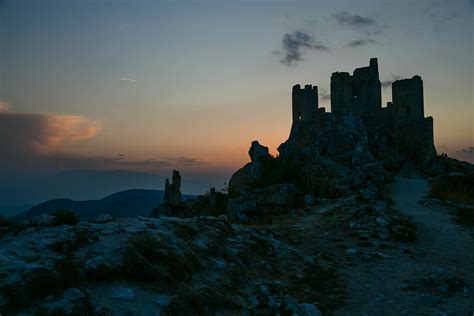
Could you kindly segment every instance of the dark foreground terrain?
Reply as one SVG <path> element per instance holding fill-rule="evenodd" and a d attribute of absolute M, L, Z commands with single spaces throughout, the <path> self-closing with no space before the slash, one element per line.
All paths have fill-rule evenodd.
<path fill-rule="evenodd" d="M 361 194 L 319 203 L 291 213 L 267 219 L 258 224 L 231 224 L 225 216 L 182 219 L 167 217 L 122 219 L 101 223 L 82 222 L 74 226 L 37 227 L 14 233 L 3 233 L 0 242 L 0 303 L 2 314 L 100 315 L 322 315 L 467 315 L 474 310 L 474 302 L 471 288 L 474 283 L 474 243 L 468 227 L 458 225 L 453 221 L 447 205 L 441 201 L 427 198 L 429 186 L 426 180 L 396 178 L 385 197 L 366 191 Z"/>

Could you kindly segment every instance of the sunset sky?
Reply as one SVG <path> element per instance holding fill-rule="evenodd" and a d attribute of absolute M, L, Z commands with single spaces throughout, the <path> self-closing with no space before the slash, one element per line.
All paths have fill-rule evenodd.
<path fill-rule="evenodd" d="M 318 85 L 320 89 L 320 104 L 330 110 L 328 96 L 330 75 L 335 71 L 349 71 L 368 64 L 370 57 L 378 57 L 381 80 L 387 87 L 383 89 L 384 104 L 392 98 L 389 83 L 395 79 L 420 75 L 424 82 L 425 114 L 434 117 L 435 141 L 438 151 L 474 163 L 474 50 L 474 0 L 423 1 L 403 0 L 299 1 L 295 0 L 215 1 L 180 0 L 158 1 L 4 1 L 0 0 L 0 192 L 0 205 L 20 203 L 20 195 L 10 199 L 11 193 L 49 177 L 73 170 L 123 170 L 160 176 L 154 188 L 162 189 L 161 177 L 170 175 L 172 169 L 180 169 L 183 175 L 183 192 L 202 193 L 211 186 L 221 187 L 234 171 L 249 160 L 247 152 L 251 141 L 257 139 L 274 153 L 278 145 L 287 139 L 291 123 L 291 86 L 297 83 Z M 94 189 L 90 192 L 49 191 L 34 195 L 25 204 L 52 197 L 52 193 L 74 198 L 92 198 L 116 189 Z"/>

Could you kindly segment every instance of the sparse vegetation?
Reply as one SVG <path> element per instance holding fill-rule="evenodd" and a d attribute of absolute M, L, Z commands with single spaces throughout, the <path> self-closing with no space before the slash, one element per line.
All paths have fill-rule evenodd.
<path fill-rule="evenodd" d="M 80 271 L 72 257 L 68 256 L 57 263 L 57 269 L 53 271 L 47 268 L 43 268 L 32 271 L 20 282 L 13 284 L 5 289 L 4 294 L 8 299 L 8 303 L 6 306 L 6 311 L 16 311 L 29 306 L 33 301 L 47 297 L 49 295 L 59 295 L 68 288 L 80 286 L 82 280 Z"/>
<path fill-rule="evenodd" d="M 455 206 L 451 211 L 454 221 L 458 224 L 468 226 L 474 226 L 474 207 L 472 207 L 472 203 L 474 203 L 474 174 L 457 174 L 453 175 L 448 175 L 436 178 L 432 183 L 430 195 L 433 198 L 464 204 Z"/>
<path fill-rule="evenodd" d="M 8 233 L 17 233 L 23 231 L 27 226 L 21 223 L 7 219 L 4 218 L 0 216 L 0 236 L 1 236 Z"/>
<path fill-rule="evenodd" d="M 293 163 L 291 159 L 283 159 L 279 157 L 268 157 L 261 159 L 261 176 L 250 183 L 250 187 L 255 189 L 260 188 L 264 188 L 273 185 L 283 183 L 293 183 L 297 184 L 302 180 L 301 173 L 301 169 L 296 167 Z"/>
<path fill-rule="evenodd" d="M 448 175 L 439 177 L 433 180 L 432 187 L 431 186 L 430 197 L 437 198 L 443 200 L 447 200 L 464 203 L 474 203 L 474 174 L 465 175 L 461 174 L 457 174 L 455 175 Z"/>
<path fill-rule="evenodd" d="M 57 219 L 56 225 L 76 225 L 79 221 L 79 217 L 75 212 L 68 210 L 56 210 L 58 211 L 51 212 L 50 215 L 54 215 Z"/>
<path fill-rule="evenodd" d="M 227 210 L 228 204 L 228 196 L 226 193 L 217 191 L 216 193 L 215 191 L 216 206 L 215 210 L 211 210 L 213 213 L 213 215 L 218 215 L 225 214 Z M 205 210 L 210 209 L 210 195 L 208 191 L 205 195 L 199 195 L 197 196 L 195 201 L 195 205 L 198 209 Z"/>
<path fill-rule="evenodd" d="M 57 253 L 67 254 L 71 254 L 78 250 L 80 248 L 88 243 L 88 238 L 85 232 L 79 231 L 74 234 L 72 239 L 65 239 L 58 240 L 49 245 L 49 248 Z"/>
<path fill-rule="evenodd" d="M 459 224 L 461 225 L 474 227 L 474 208 L 472 207 L 461 207 L 452 211 L 452 215 L 454 215 L 454 221 Z"/>
<path fill-rule="evenodd" d="M 191 254 L 187 255 L 177 254 L 171 246 L 156 238 L 149 233 L 144 231 L 135 234 L 129 239 L 128 244 L 124 252 L 122 260 L 121 274 L 123 277 L 141 280 L 157 280 L 171 282 L 183 281 L 189 277 L 198 264 L 197 258 Z"/>
<path fill-rule="evenodd" d="M 393 238 L 399 241 L 406 242 L 412 242 L 416 241 L 417 237 L 417 228 L 415 223 L 410 218 L 406 217 L 399 217 L 396 223 L 391 227 L 390 234 Z"/>

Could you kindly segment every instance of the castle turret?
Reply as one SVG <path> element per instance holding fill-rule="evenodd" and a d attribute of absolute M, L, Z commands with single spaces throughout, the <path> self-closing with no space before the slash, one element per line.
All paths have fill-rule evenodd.
<path fill-rule="evenodd" d="M 331 75 L 331 107 L 333 112 L 351 112 L 355 115 L 359 115 L 377 110 L 381 108 L 381 83 L 379 79 L 378 64 L 377 58 L 371 58 L 368 67 L 355 68 L 352 76 L 346 72 L 336 72 Z"/>
<path fill-rule="evenodd" d="M 423 82 L 420 76 L 416 75 L 410 79 L 397 80 L 392 83 L 392 99 L 394 111 L 397 117 L 403 117 L 424 118 L 424 107 L 423 86 Z"/>
<path fill-rule="evenodd" d="M 298 83 L 297 85 L 293 86 L 292 95 L 292 104 L 293 122 L 302 121 L 309 121 L 313 117 L 313 113 L 318 109 L 318 86 L 306 85 L 304 89 L 301 89 L 301 87 Z"/>

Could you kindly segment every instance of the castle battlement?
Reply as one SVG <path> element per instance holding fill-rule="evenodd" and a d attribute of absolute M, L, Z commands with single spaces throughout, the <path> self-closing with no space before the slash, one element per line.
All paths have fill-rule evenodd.
<path fill-rule="evenodd" d="M 312 119 L 314 113 L 318 108 L 318 87 L 310 84 L 305 85 L 304 89 L 301 89 L 301 85 L 297 84 L 293 86 L 292 95 L 292 104 L 293 122 L 304 121 L 308 121 Z"/>
<path fill-rule="evenodd" d="M 395 120 L 406 119 L 420 119 L 424 117 L 423 82 L 420 76 L 416 75 L 408 79 L 397 80 L 392 83 L 392 101 L 387 103 L 387 107 L 382 108 L 381 101 L 381 83 L 379 77 L 378 62 L 377 58 L 371 58 L 368 66 L 356 68 L 352 75 L 348 72 L 336 72 L 332 73 L 330 82 L 331 94 L 331 104 L 332 112 L 337 113 L 351 113 L 356 117 L 366 116 L 395 119 Z M 318 110 L 318 87 L 310 84 L 306 84 L 303 89 L 300 84 L 293 85 L 292 95 L 293 122 L 308 121 L 312 119 Z"/>
<path fill-rule="evenodd" d="M 347 72 L 336 72 L 331 75 L 331 100 L 332 112 L 350 112 L 357 115 L 375 110 L 381 107 L 381 83 L 379 79 L 378 66 L 377 58 L 371 58 L 368 66 L 355 69 L 352 76 Z"/>
<path fill-rule="evenodd" d="M 423 80 L 417 75 L 407 79 L 397 80 L 392 83 L 392 101 L 387 103 L 387 107 L 382 108 L 381 101 L 381 83 L 379 77 L 378 62 L 377 58 L 371 58 L 368 66 L 356 68 L 352 75 L 348 72 L 336 72 L 332 73 L 330 84 L 331 90 L 331 112 L 339 114 L 349 113 L 354 117 L 361 118 L 365 126 L 382 130 L 392 138 L 399 148 L 403 148 L 405 153 L 413 157 L 422 155 L 419 148 L 434 149 L 433 130 L 433 121 L 431 117 L 425 118 L 424 113 Z M 333 115 L 318 108 L 318 87 L 307 84 L 303 90 L 299 84 L 293 87 L 292 96 L 293 123 L 291 135 L 301 128 L 304 122 L 309 122 L 314 129 L 322 131 L 325 125 L 325 119 Z"/>

